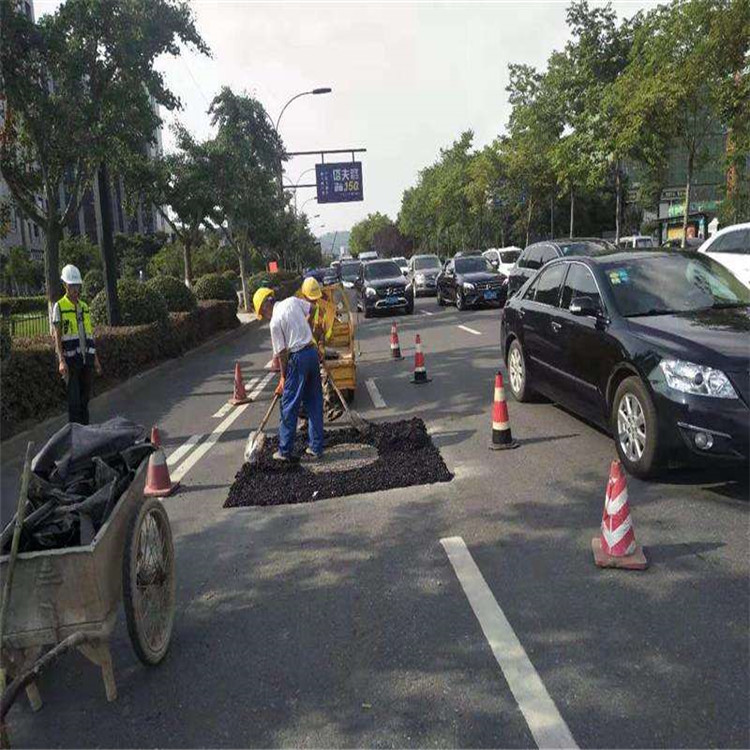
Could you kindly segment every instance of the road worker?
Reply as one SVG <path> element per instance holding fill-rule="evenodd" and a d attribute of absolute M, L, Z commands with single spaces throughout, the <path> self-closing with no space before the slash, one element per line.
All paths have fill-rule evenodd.
<path fill-rule="evenodd" d="M 273 290 L 266 287 L 260 287 L 253 296 L 254 311 L 259 319 L 270 321 L 270 329 L 274 356 L 279 358 L 281 378 L 275 393 L 281 396 L 281 418 L 279 432 L 279 450 L 272 456 L 276 461 L 288 461 L 293 458 L 293 448 L 300 406 L 304 405 L 308 415 L 308 429 L 309 443 L 305 453 L 309 459 L 319 459 L 323 453 L 323 395 L 320 375 L 318 351 L 314 341 L 309 320 L 313 308 L 309 301 L 293 296 L 276 303 Z"/>
<path fill-rule="evenodd" d="M 88 305 L 80 299 L 82 280 L 80 272 L 76 266 L 68 264 L 62 269 L 61 277 L 67 293 L 53 306 L 52 319 L 54 345 L 58 360 L 58 369 L 67 386 L 69 422 L 89 425 L 89 415 L 88 406 L 92 389 L 94 370 L 100 375 L 102 369 L 97 355 Z"/>

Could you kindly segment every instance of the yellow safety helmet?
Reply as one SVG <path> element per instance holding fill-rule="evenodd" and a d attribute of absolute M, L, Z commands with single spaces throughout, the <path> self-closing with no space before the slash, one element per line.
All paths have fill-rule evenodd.
<path fill-rule="evenodd" d="M 308 277 L 303 282 L 301 289 L 303 296 L 309 300 L 319 300 L 322 296 L 322 292 L 318 281 L 313 277 Z"/>
<path fill-rule="evenodd" d="M 260 310 L 263 304 L 269 296 L 273 296 L 275 292 L 271 289 L 266 287 L 259 287 L 253 295 L 253 306 L 257 317 L 261 320 Z"/>

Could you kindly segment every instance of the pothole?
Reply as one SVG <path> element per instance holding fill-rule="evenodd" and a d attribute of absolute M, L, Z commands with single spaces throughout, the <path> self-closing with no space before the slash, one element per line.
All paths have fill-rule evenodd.
<path fill-rule="evenodd" d="M 244 464 L 236 476 L 224 507 L 257 506 L 294 504 L 396 488 L 450 481 L 453 477 L 447 468 L 438 449 L 433 443 L 421 419 L 415 419 L 372 425 L 364 436 L 351 427 L 326 430 L 324 458 L 314 462 L 305 460 L 284 463 L 274 461 L 272 456 L 278 446 L 278 439 L 269 437 L 255 465 Z M 295 444 L 295 454 L 301 456 L 306 449 L 306 439 L 298 434 Z"/>

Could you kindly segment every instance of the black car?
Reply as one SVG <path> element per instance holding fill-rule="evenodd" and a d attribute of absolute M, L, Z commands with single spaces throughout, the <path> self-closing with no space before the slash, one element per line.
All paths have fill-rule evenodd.
<path fill-rule="evenodd" d="M 698 253 L 645 252 L 614 254 L 608 257 L 563 259 L 548 265 L 507 302 L 503 315 L 501 341 L 511 390 L 518 401 L 527 401 L 536 390 L 612 432 L 621 461 L 631 473 L 645 477 L 652 474 L 675 453 L 748 462 L 748 426 L 750 419 L 750 291 L 721 265 Z"/>
<path fill-rule="evenodd" d="M 437 303 L 442 306 L 454 302 L 458 310 L 463 310 L 469 307 L 487 304 L 503 306 L 507 295 L 507 277 L 495 270 L 487 259 L 481 255 L 465 255 L 461 254 L 447 261 L 444 268 L 436 278 L 436 291 Z"/>
<path fill-rule="evenodd" d="M 425 255 L 414 255 L 409 262 L 409 269 L 407 275 L 407 283 L 412 286 L 413 296 L 417 297 L 421 295 L 435 295 L 436 291 L 436 279 L 441 270 L 442 265 L 437 255 Z"/>
<path fill-rule="evenodd" d="M 348 288 L 353 288 L 361 274 L 362 262 L 358 260 L 350 259 L 341 260 L 339 267 L 339 276 L 343 285 Z"/>
<path fill-rule="evenodd" d="M 618 252 L 617 248 L 606 240 L 595 238 L 573 238 L 538 242 L 528 246 L 522 252 L 515 265 L 510 271 L 508 279 L 508 296 L 515 294 L 527 280 L 534 276 L 538 270 L 551 261 L 561 257 L 576 256 L 599 256 Z"/>
<path fill-rule="evenodd" d="M 357 292 L 357 306 L 364 311 L 365 318 L 371 317 L 375 312 L 398 311 L 412 314 L 414 310 L 414 300 L 413 293 L 398 265 L 393 260 L 374 260 L 362 264 L 360 274 L 355 284 Z"/>

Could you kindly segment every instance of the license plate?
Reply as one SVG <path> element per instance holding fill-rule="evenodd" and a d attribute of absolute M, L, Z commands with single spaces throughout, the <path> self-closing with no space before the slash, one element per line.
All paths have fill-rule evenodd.
<path fill-rule="evenodd" d="M 498 295 L 497 291 L 492 290 L 488 290 L 484 292 L 484 298 L 485 300 L 489 300 L 496 299 Z"/>
<path fill-rule="evenodd" d="M 395 305 L 399 303 L 398 297 L 394 296 L 389 296 L 385 299 L 387 305 Z"/>

